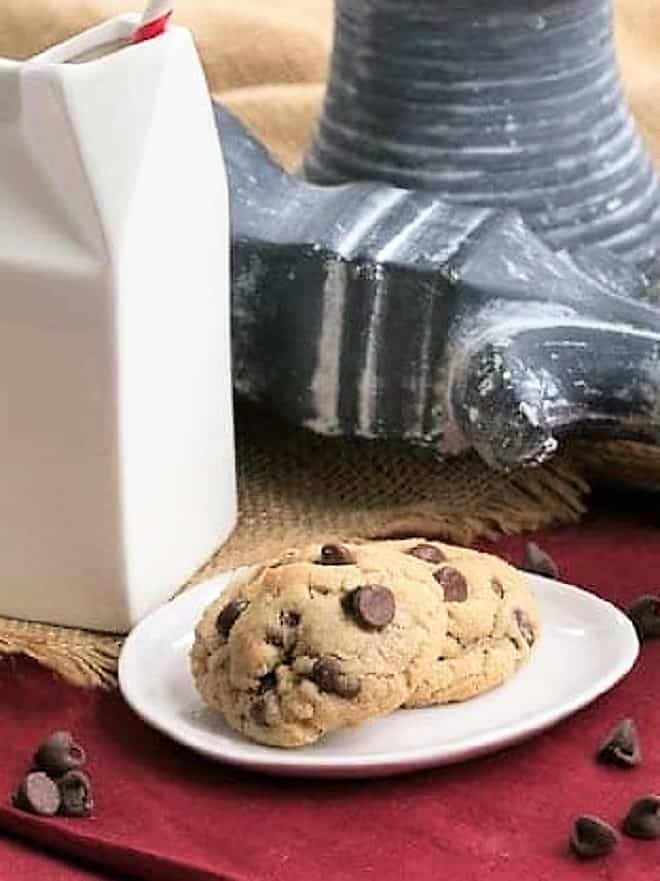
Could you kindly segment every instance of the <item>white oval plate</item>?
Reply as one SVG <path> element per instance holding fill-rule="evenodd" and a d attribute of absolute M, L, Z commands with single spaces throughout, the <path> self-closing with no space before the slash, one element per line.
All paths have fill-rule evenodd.
<path fill-rule="evenodd" d="M 187 665 L 194 627 L 205 606 L 230 582 L 233 573 L 226 573 L 187 591 L 143 620 L 127 638 L 119 662 L 119 684 L 125 700 L 145 721 L 178 742 L 208 757 L 248 769 L 279 775 L 319 777 L 358 777 L 381 776 L 461 761 L 494 751 L 536 734 L 583 707 L 608 690 L 630 670 L 640 649 L 632 623 L 614 606 L 585 591 L 535 576 L 530 576 L 541 610 L 544 629 L 528 664 L 497 690 L 463 703 L 418 710 L 402 710 L 352 730 L 331 734 L 313 746 L 289 750 L 256 745 L 230 730 L 216 713 L 202 706 Z"/>

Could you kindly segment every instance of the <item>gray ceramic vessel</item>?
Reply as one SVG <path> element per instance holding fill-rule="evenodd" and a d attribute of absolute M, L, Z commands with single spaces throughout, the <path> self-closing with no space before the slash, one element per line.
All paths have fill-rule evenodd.
<path fill-rule="evenodd" d="M 233 212 L 235 369 L 237 391 L 316 431 L 329 434 L 410 441 L 447 455 L 474 447 L 490 463 L 503 467 L 546 458 L 565 435 L 580 433 L 657 442 L 660 435 L 660 311 L 655 307 L 660 218 L 658 180 L 625 101 L 617 70 L 609 0 L 337 0 L 335 43 L 324 111 L 300 176 L 288 176 L 226 110 L 216 110 L 229 170 Z"/>

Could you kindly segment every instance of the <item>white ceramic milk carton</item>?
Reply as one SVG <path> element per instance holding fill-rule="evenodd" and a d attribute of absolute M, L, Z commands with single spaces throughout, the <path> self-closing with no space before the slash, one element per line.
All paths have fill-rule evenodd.
<path fill-rule="evenodd" d="M 175 591 L 225 538 L 235 524 L 236 506 L 230 364 L 227 188 L 224 167 L 202 69 L 190 33 L 175 26 L 156 39 L 133 45 L 125 43 L 139 21 L 135 15 L 111 20 L 24 63 L 0 60 L 0 615 L 122 632 Z"/>

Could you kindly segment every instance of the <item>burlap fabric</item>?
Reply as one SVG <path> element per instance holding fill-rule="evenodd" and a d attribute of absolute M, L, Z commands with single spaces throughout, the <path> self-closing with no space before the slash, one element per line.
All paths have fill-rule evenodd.
<path fill-rule="evenodd" d="M 443 465 L 428 454 L 384 445 L 322 439 L 291 427 L 250 407 L 240 406 L 237 416 L 240 521 L 232 538 L 190 583 L 220 570 L 266 557 L 283 546 L 335 537 L 380 537 L 419 534 L 468 543 L 479 535 L 526 530 L 575 520 L 583 513 L 589 480 L 608 480 L 660 490 L 660 450 L 633 444 L 577 444 L 546 466 L 507 475 L 496 474 L 471 455 Z M 246 122 L 289 169 L 297 165 L 319 109 L 331 38 L 332 0 L 178 0 L 177 20 L 194 30 L 212 92 Z M 117 637 L 0 618 L 0 654 L 26 653 L 77 684 L 112 686 L 121 640 Z M 4 0 L 0 6 L 0 56 L 23 58 L 119 11 L 141 5 L 134 0 Z M 660 127 L 654 111 L 660 88 L 660 9 L 653 0 L 620 0 L 617 10 L 620 50 L 631 101 L 655 151 L 660 155 Z"/>

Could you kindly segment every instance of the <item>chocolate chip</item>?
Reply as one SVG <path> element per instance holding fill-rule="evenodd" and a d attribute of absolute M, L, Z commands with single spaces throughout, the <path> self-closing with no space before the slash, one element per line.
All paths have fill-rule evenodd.
<path fill-rule="evenodd" d="M 14 806 L 24 811 L 44 816 L 52 816 L 56 814 L 60 806 L 60 793 L 57 785 L 44 771 L 35 771 L 27 774 L 14 796 L 13 801 Z"/>
<path fill-rule="evenodd" d="M 250 709 L 250 714 L 254 722 L 259 725 L 263 726 L 267 726 L 266 715 L 266 702 L 264 699 L 260 699 L 253 703 Z"/>
<path fill-rule="evenodd" d="M 257 694 L 263 694 L 276 688 L 277 684 L 277 676 L 274 670 L 270 671 L 260 678 L 257 690 Z"/>
<path fill-rule="evenodd" d="M 419 544 L 408 551 L 408 554 L 432 564 L 439 564 L 445 561 L 446 557 L 442 550 L 430 544 Z"/>
<path fill-rule="evenodd" d="M 53 776 L 60 776 L 68 771 L 82 767 L 86 759 L 85 751 L 73 738 L 69 731 L 55 731 L 38 748 L 33 759 L 35 766 Z"/>
<path fill-rule="evenodd" d="M 357 588 L 345 597 L 342 602 L 345 610 L 352 614 L 360 625 L 370 629 L 381 629 L 388 625 L 394 618 L 396 606 L 394 595 L 389 588 L 379 585 L 365 585 Z"/>
<path fill-rule="evenodd" d="M 444 594 L 445 601 L 450 602 L 462 602 L 468 599 L 468 586 L 465 577 L 457 570 L 450 567 L 443 567 L 435 572 L 433 576 L 436 581 L 442 586 Z"/>
<path fill-rule="evenodd" d="M 314 663 L 311 674 L 311 678 L 323 692 L 335 694 L 343 698 L 354 698 L 361 691 L 361 683 L 355 677 L 345 674 L 340 663 L 337 659 L 327 656 L 320 658 Z"/>
<path fill-rule="evenodd" d="M 352 553 L 346 546 L 338 544 L 326 544 L 321 549 L 321 554 L 320 563 L 324 565 L 348 565 L 355 564 L 355 559 Z"/>
<path fill-rule="evenodd" d="M 633 623 L 640 639 L 652 638 L 656 638 L 660 637 L 660 597 L 651 595 L 644 595 L 636 599 L 628 609 L 627 614 Z"/>
<path fill-rule="evenodd" d="M 290 627 L 296 627 L 300 624 L 301 617 L 299 613 L 292 611 L 281 611 L 279 616 L 280 622 L 283 626 Z"/>
<path fill-rule="evenodd" d="M 496 578 L 492 578 L 490 583 L 491 589 L 495 592 L 498 597 L 503 598 L 504 596 L 504 589 L 500 581 Z"/>
<path fill-rule="evenodd" d="M 259 725 L 264 727 L 268 727 L 276 723 L 280 715 L 278 702 L 276 696 L 271 692 L 256 700 L 252 705 L 250 709 L 250 714 L 254 722 Z"/>
<path fill-rule="evenodd" d="M 584 815 L 577 818 L 574 822 L 569 841 L 570 848 L 578 856 L 584 859 L 589 859 L 603 856 L 611 852 L 618 843 L 619 837 L 615 829 L 597 816 Z"/>
<path fill-rule="evenodd" d="M 660 797 L 653 795 L 649 795 L 636 800 L 631 807 L 623 823 L 623 830 L 628 836 L 641 839 L 655 839 L 660 837 Z"/>
<path fill-rule="evenodd" d="M 81 770 L 73 770 L 60 777 L 57 781 L 61 801 L 59 811 L 63 816 L 74 817 L 87 817 L 91 815 L 93 808 L 93 802 L 90 778 Z"/>
<path fill-rule="evenodd" d="M 273 646 L 277 648 L 284 648 L 284 639 L 282 634 L 277 632 L 270 629 L 266 629 L 265 639 L 268 644 Z"/>
<path fill-rule="evenodd" d="M 543 551 L 535 542 L 528 542 L 525 547 L 524 555 L 521 566 L 522 569 L 528 572 L 557 580 L 560 574 L 557 565 L 547 552 Z"/>
<path fill-rule="evenodd" d="M 521 635 L 530 647 L 535 643 L 535 633 L 531 622 L 526 612 L 520 609 L 515 609 L 513 615 Z"/>
<path fill-rule="evenodd" d="M 216 620 L 216 628 L 218 633 L 226 639 L 229 635 L 231 630 L 238 619 L 248 606 L 250 601 L 244 599 L 237 599 L 228 603 L 220 612 Z"/>
<path fill-rule="evenodd" d="M 601 763 L 617 765 L 623 767 L 634 767 L 641 763 L 641 754 L 635 722 L 629 718 L 623 720 L 611 731 L 598 749 L 597 758 Z"/>

